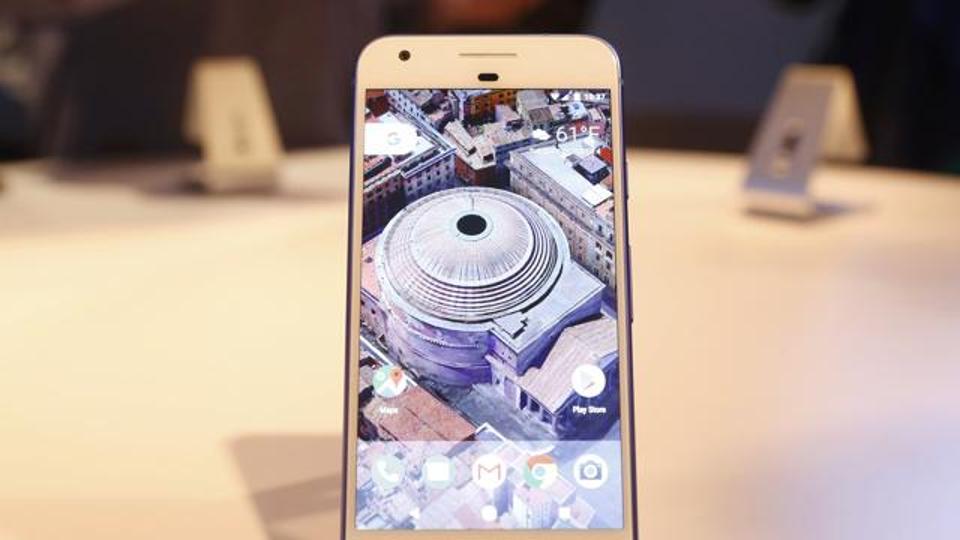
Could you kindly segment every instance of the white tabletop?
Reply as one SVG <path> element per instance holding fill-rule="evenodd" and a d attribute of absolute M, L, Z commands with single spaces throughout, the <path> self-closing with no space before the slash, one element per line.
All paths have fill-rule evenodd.
<path fill-rule="evenodd" d="M 40 162 L 7 168 L 0 206 L 0 540 L 226 538 L 331 538 L 337 522 L 345 257 L 345 152 L 341 149 L 290 156 L 281 196 L 216 198 L 166 194 L 156 186 L 181 173 L 177 164 L 129 165 L 66 172 Z M 957 539 L 960 530 L 960 181 L 912 173 L 854 168 L 826 168 L 814 182 L 820 198 L 849 210 L 808 224 L 751 217 L 738 211 L 743 162 L 735 157 L 697 154 L 633 152 L 630 159 L 638 423 L 641 527 L 645 539 Z"/>

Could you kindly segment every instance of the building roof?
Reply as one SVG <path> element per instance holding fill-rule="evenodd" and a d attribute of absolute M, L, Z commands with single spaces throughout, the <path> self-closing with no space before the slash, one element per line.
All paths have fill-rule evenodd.
<path fill-rule="evenodd" d="M 448 123 L 444 128 L 444 132 L 452 141 L 458 149 L 466 151 L 468 154 L 473 152 L 475 145 L 473 136 L 470 134 L 459 120 L 455 120 Z"/>
<path fill-rule="evenodd" d="M 435 125 L 439 125 L 446 119 L 452 116 L 452 111 L 448 104 L 445 101 L 441 106 L 436 108 L 431 112 L 427 114 L 428 120 Z"/>
<path fill-rule="evenodd" d="M 582 192 L 582 197 L 585 201 L 596 209 L 598 208 L 604 203 L 612 198 L 612 194 L 606 187 L 596 183 Z"/>
<path fill-rule="evenodd" d="M 471 135 L 459 120 L 454 120 L 447 124 L 444 131 L 449 140 L 453 143 L 457 156 L 475 170 L 480 170 L 495 165 L 495 151 L 490 141 L 483 135 L 475 137 Z"/>
<path fill-rule="evenodd" d="M 542 106 L 536 108 L 528 109 L 527 113 L 530 123 L 534 125 L 553 122 L 555 117 L 552 110 L 547 106 Z"/>
<path fill-rule="evenodd" d="M 603 291 L 605 285 L 577 263 L 571 260 L 566 264 L 564 269 L 552 290 L 538 302 L 519 312 L 520 324 L 518 329 L 515 314 L 495 319 L 492 331 L 497 337 L 515 351 L 522 351 L 531 343 L 536 342 L 574 314 L 595 300 L 599 303 L 599 298 Z"/>
<path fill-rule="evenodd" d="M 386 399 L 375 396 L 364 408 L 364 415 L 379 428 L 387 432 L 398 441 L 462 441 L 471 438 L 475 431 L 475 427 L 448 405 L 432 395 L 420 386 L 409 385 L 404 392 L 392 398 Z M 399 412 L 383 414 L 381 407 L 398 408 Z"/>
<path fill-rule="evenodd" d="M 365 178 L 365 187 L 374 185 L 383 179 L 391 177 L 399 170 L 410 170 L 421 166 L 424 160 L 428 160 L 447 151 L 453 151 L 453 146 L 433 127 L 417 119 L 402 113 L 390 111 L 377 117 L 365 121 L 369 123 L 400 123 L 412 125 L 417 131 L 417 141 L 412 152 L 406 155 L 394 157 L 391 165 L 378 172 L 370 178 Z"/>
<path fill-rule="evenodd" d="M 516 129 L 508 126 L 506 122 L 497 122 L 483 125 L 483 135 L 496 147 L 513 144 L 531 139 L 531 130 L 527 127 L 521 127 Z"/>
<path fill-rule="evenodd" d="M 538 301 L 550 291 L 570 257 L 566 238 L 556 221 L 544 210 L 528 199 L 504 190 L 475 187 L 465 187 L 436 192 L 412 203 L 394 217 L 383 231 L 376 255 L 377 275 L 386 300 L 423 320 L 439 319 L 466 323 L 491 320 L 524 308 Z"/>
<path fill-rule="evenodd" d="M 526 89 L 517 91 L 517 105 L 528 111 L 535 108 L 545 106 L 548 102 L 546 94 L 543 90 L 531 89 Z"/>
<path fill-rule="evenodd" d="M 555 103 L 548 106 L 552 116 L 554 120 L 559 121 L 563 120 L 567 120 L 569 116 L 566 111 L 569 109 L 569 105 L 562 104 L 558 103 Z"/>
<path fill-rule="evenodd" d="M 588 117 L 591 122 L 599 123 L 605 121 L 605 117 L 601 111 L 594 107 L 595 108 L 589 108 L 587 113 Z"/>
<path fill-rule="evenodd" d="M 455 97 L 461 100 L 465 100 L 473 97 L 487 94 L 492 91 L 489 89 L 455 89 L 451 91 Z"/>
<path fill-rule="evenodd" d="M 614 198 L 610 198 L 605 201 L 596 207 L 595 210 L 599 216 L 607 221 L 612 223 L 614 219 Z"/>
<path fill-rule="evenodd" d="M 366 155 L 363 160 L 364 174 L 365 178 L 378 174 L 384 170 L 390 165 L 392 161 L 390 156 L 382 155 Z"/>
<path fill-rule="evenodd" d="M 581 169 L 589 175 L 596 175 L 606 171 L 606 165 L 603 160 L 596 156 L 591 154 L 583 158 L 577 163 L 577 167 Z"/>
<path fill-rule="evenodd" d="M 380 288 L 379 283 L 376 277 L 374 260 L 379 236 L 376 236 L 363 244 L 361 248 L 361 285 L 362 289 L 375 298 L 379 300 L 380 294 Z"/>
<path fill-rule="evenodd" d="M 468 164 L 473 170 L 478 170 L 495 165 L 498 148 L 528 141 L 532 141 L 530 130 L 523 127 L 516 129 L 509 127 L 506 122 L 499 122 L 484 124 L 481 129 L 482 133 L 476 136 L 472 135 L 460 121 L 456 120 L 446 124 L 444 132 L 448 140 L 453 143 L 459 158 Z"/>
<path fill-rule="evenodd" d="M 596 155 L 602 159 L 606 164 L 612 166 L 613 160 L 613 155 L 612 150 L 610 146 L 604 145 L 597 150 Z"/>
<path fill-rule="evenodd" d="M 401 90 L 402 93 L 412 102 L 418 107 L 422 109 L 433 99 L 436 91 L 419 89 L 420 90 Z"/>
<path fill-rule="evenodd" d="M 594 149 L 604 143 L 593 136 L 587 136 L 557 144 L 551 143 L 545 143 L 523 149 L 511 154 L 519 159 L 525 159 L 549 177 L 572 196 L 595 208 L 599 206 L 608 199 L 612 198 L 612 192 L 601 184 L 595 185 L 574 169 L 567 158 L 574 157 L 578 160 L 593 154 Z"/>
<path fill-rule="evenodd" d="M 518 384 L 538 402 L 552 413 L 556 413 L 573 393 L 570 381 L 575 368 L 584 364 L 592 364 L 604 370 L 617 356 L 617 325 L 615 319 L 604 316 L 599 319 L 578 324 L 564 329 L 541 366 L 528 369 L 519 379 Z"/>
<path fill-rule="evenodd" d="M 508 105 L 502 104 L 498 104 L 495 108 L 495 117 L 498 122 L 503 122 L 509 124 L 522 122 L 522 117 Z"/>

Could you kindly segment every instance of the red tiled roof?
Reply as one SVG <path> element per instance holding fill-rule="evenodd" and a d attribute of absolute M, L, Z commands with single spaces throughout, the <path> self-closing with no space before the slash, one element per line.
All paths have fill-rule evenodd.
<path fill-rule="evenodd" d="M 474 435 L 475 428 L 452 408 L 435 397 L 421 387 L 412 385 L 401 394 L 393 398 L 387 399 L 376 397 L 365 407 L 364 413 L 369 420 L 399 441 L 428 441 L 435 440 L 460 441 L 468 439 Z M 381 407 L 395 407 L 400 410 L 396 413 L 382 413 Z"/>
<path fill-rule="evenodd" d="M 361 287 L 369 294 L 379 300 L 380 296 L 380 290 L 379 283 L 376 277 L 374 262 L 377 244 L 379 239 L 379 235 L 363 243 L 361 250 Z"/>

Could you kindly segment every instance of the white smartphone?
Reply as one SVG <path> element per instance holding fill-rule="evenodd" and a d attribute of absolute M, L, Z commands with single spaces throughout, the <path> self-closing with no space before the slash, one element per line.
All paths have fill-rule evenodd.
<path fill-rule="evenodd" d="M 502 538 L 586 540 L 637 538 L 630 346 L 631 321 L 626 179 L 621 120 L 621 82 L 617 55 L 607 43 L 589 36 L 399 36 L 380 39 L 365 47 L 357 66 L 351 182 L 342 539 L 418 539 Z"/>

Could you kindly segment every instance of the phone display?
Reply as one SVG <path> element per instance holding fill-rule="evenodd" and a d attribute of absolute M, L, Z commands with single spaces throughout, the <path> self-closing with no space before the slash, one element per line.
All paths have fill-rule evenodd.
<path fill-rule="evenodd" d="M 614 182 L 610 90 L 603 89 L 368 89 L 363 135 L 362 246 L 354 263 L 360 266 L 359 366 L 359 408 L 356 450 L 355 519 L 357 529 L 620 529 L 624 527 L 623 483 L 631 480 L 622 470 L 622 435 L 618 330 Z"/>

